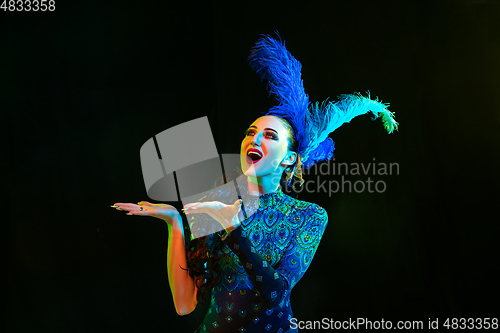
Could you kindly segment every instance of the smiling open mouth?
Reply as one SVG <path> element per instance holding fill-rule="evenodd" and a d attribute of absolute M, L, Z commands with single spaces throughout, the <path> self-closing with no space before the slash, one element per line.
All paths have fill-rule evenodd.
<path fill-rule="evenodd" d="M 262 157 L 262 153 L 255 149 L 249 149 L 246 156 L 247 160 L 248 163 L 253 164 L 254 164 L 261 160 L 263 156 Z"/>

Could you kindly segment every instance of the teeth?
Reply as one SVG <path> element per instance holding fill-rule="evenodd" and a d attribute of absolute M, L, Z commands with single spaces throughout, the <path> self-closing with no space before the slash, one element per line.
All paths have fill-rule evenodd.
<path fill-rule="evenodd" d="M 253 154 L 259 156 L 257 157 L 261 157 L 263 156 L 259 153 L 255 151 L 250 151 L 248 154 L 248 155 Z"/>

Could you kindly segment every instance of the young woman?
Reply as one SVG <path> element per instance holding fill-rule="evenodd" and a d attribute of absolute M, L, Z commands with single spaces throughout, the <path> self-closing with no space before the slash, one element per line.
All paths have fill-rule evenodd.
<path fill-rule="evenodd" d="M 280 103 L 250 125 L 241 144 L 241 168 L 246 177 L 246 184 L 239 187 L 239 192 L 247 198 L 245 206 L 238 200 L 232 205 L 226 205 L 216 200 L 184 205 L 186 215 L 204 213 L 210 216 L 224 227 L 224 231 L 196 239 L 187 246 L 181 214 L 171 205 L 142 202 L 136 204 L 117 203 L 112 207 L 127 211 L 129 215 L 152 216 L 166 221 L 168 226 L 168 248 L 167 261 L 169 282 L 178 314 L 185 315 L 193 311 L 198 302 L 203 302 L 205 294 L 210 294 L 210 307 L 197 332 L 296 332 L 291 326 L 290 320 L 293 316 L 290 301 L 291 291 L 307 270 L 317 249 L 327 224 L 327 212 L 318 205 L 298 200 L 289 186 L 290 182 L 302 184 L 302 167 L 309 167 L 315 162 L 331 158 L 334 150 L 333 143 L 328 134 L 357 115 L 372 111 L 376 118 L 379 114 L 390 133 L 397 125 L 385 104 L 358 95 L 342 95 L 340 102 L 311 105 L 304 91 L 300 77 L 300 63 L 291 56 L 282 43 L 265 35 L 257 44 L 250 57 L 251 65 L 264 79 L 268 79 L 270 92 L 274 94 Z"/>

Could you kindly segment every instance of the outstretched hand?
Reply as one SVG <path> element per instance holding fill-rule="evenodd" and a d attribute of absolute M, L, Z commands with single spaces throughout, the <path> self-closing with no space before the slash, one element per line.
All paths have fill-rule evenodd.
<path fill-rule="evenodd" d="M 223 203 L 217 201 L 213 201 L 196 203 L 186 204 L 183 209 L 185 214 L 205 213 L 209 215 L 221 224 L 228 233 L 235 229 L 239 226 L 240 222 L 239 214 L 241 211 L 241 198 L 232 205 L 227 205 Z"/>
<path fill-rule="evenodd" d="M 178 218 L 181 219 L 179 213 L 176 208 L 170 205 L 166 204 L 153 204 L 146 201 L 142 201 L 137 204 L 127 203 L 116 203 L 110 207 L 123 211 L 127 211 L 127 215 L 149 216 L 164 220 L 169 224 L 172 224 L 173 220 Z"/>

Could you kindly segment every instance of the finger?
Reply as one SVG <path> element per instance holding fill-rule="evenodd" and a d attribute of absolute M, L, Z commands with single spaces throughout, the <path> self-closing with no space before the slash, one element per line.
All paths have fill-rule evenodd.
<path fill-rule="evenodd" d="M 183 211 L 186 215 L 191 214 L 208 213 L 204 208 L 198 208 L 194 207 L 196 208 L 183 209 Z"/>
<path fill-rule="evenodd" d="M 137 203 L 139 204 L 137 205 L 151 206 L 153 206 L 156 205 L 146 201 L 141 201 Z"/>
<path fill-rule="evenodd" d="M 183 206 L 186 208 L 190 208 L 199 206 L 203 204 L 204 203 L 189 203 Z"/>
<path fill-rule="evenodd" d="M 182 210 L 186 210 L 190 208 L 192 208 L 190 207 L 194 204 L 187 204 L 183 206 Z"/>
<path fill-rule="evenodd" d="M 126 205 L 126 203 L 115 203 L 109 207 L 113 208 L 117 208 L 115 209 L 121 208 L 121 206 Z"/>
<path fill-rule="evenodd" d="M 209 214 L 214 211 L 213 209 L 201 207 L 197 207 L 199 208 L 193 208 L 183 211 L 187 214 L 196 214 L 205 213 Z"/>
<path fill-rule="evenodd" d="M 195 203 L 191 204 L 186 204 L 182 210 L 182 211 L 186 212 L 187 211 L 191 211 L 199 209 L 201 206 L 199 204 Z"/>
<path fill-rule="evenodd" d="M 146 210 L 141 211 L 139 210 L 134 210 L 136 211 L 131 211 L 126 214 L 127 215 L 132 215 L 143 216 L 147 216 L 151 215 L 151 212 L 149 211 L 144 211 Z"/>
<path fill-rule="evenodd" d="M 133 209 L 130 209 L 129 213 L 135 214 L 146 215 L 156 210 L 153 208 L 151 208 L 147 206 L 141 206 L 135 205 L 135 207 L 130 207 Z"/>
<path fill-rule="evenodd" d="M 219 202 L 213 201 L 207 201 L 209 202 L 196 203 L 188 204 L 185 206 L 186 208 L 197 209 L 205 208 L 214 209 L 219 209 L 224 208 L 225 205 Z"/>
<path fill-rule="evenodd" d="M 123 211 L 124 210 L 123 207 L 125 204 L 121 203 L 116 203 L 113 205 L 109 207 L 114 208 L 119 211 Z"/>
<path fill-rule="evenodd" d="M 119 205 L 119 208 L 129 210 L 139 209 L 140 207 L 141 206 L 134 204 L 127 203 Z"/>
<path fill-rule="evenodd" d="M 222 207 L 215 202 L 206 202 L 202 203 L 199 203 L 187 204 L 183 210 L 183 211 L 192 212 L 197 212 L 195 213 L 203 212 L 207 213 L 208 211 L 221 209 Z"/>
<path fill-rule="evenodd" d="M 209 215 L 215 219 L 221 218 L 223 216 L 220 211 L 219 209 L 201 204 L 201 205 L 198 206 L 193 208 L 184 210 L 185 215 L 190 214 L 196 214 L 205 213 Z"/>

